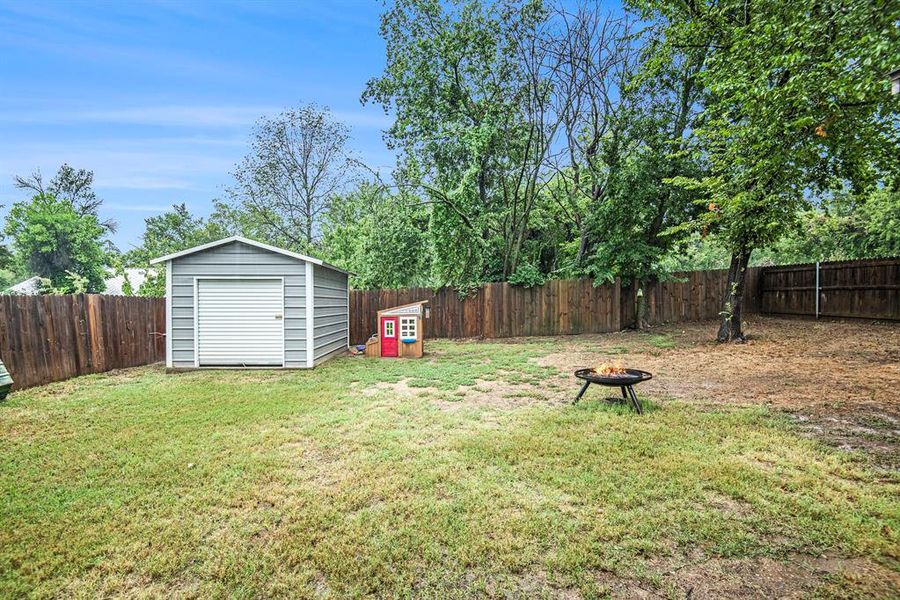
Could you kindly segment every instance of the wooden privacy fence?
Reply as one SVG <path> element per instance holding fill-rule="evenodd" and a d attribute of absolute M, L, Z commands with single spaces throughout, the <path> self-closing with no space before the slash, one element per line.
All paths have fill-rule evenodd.
<path fill-rule="evenodd" d="M 885 320 L 900 320 L 900 258 L 818 263 L 763 268 L 760 287 L 761 311 L 768 314 L 777 314 L 849 318 L 867 318 Z"/>
<path fill-rule="evenodd" d="M 517 287 L 504 283 L 488 283 L 473 294 L 461 299 L 456 289 L 444 288 L 435 291 L 428 288 L 416 288 L 377 290 L 352 290 L 350 296 L 351 343 L 360 344 L 377 330 L 376 317 L 377 310 L 427 299 L 430 318 L 425 321 L 426 336 L 430 338 L 504 337 L 616 331 L 620 329 L 619 310 L 621 286 L 617 284 L 594 287 L 589 280 L 553 280 L 541 286 L 530 288 Z"/>
<path fill-rule="evenodd" d="M 672 322 L 693 321 L 719 318 L 723 300 L 727 286 L 727 270 L 709 270 L 674 273 L 669 280 L 646 283 L 643 287 L 645 306 L 644 320 L 651 325 Z M 759 298 L 758 289 L 762 268 L 752 267 L 747 270 L 743 300 L 743 314 L 759 313 Z M 628 299 L 621 305 L 622 314 L 621 321 L 626 328 L 635 322 L 636 296 L 638 285 L 634 282 L 628 290 Z"/>
<path fill-rule="evenodd" d="M 153 363 L 165 360 L 165 299 L 79 294 L 60 296 L 0 296 L 0 356 L 14 380 L 16 389 L 62 380 L 73 376 Z"/>
<path fill-rule="evenodd" d="M 165 299 L 81 294 L 66 296 L 0 296 L 0 356 L 14 379 L 16 389 L 52 382 L 73 376 L 153 363 L 165 360 Z M 503 283 L 489 283 L 468 297 L 460 298 L 456 290 L 419 288 L 350 291 L 350 343 L 359 344 L 377 330 L 376 313 L 380 309 L 428 299 L 431 316 L 425 324 L 427 338 L 486 338 L 612 332 L 634 324 L 637 285 L 616 282 L 595 287 L 590 280 L 555 280 L 538 287 L 522 288 Z M 748 270 L 744 301 L 745 314 L 760 313 L 815 316 L 817 297 L 819 317 L 856 317 L 900 321 L 900 258 L 887 259 L 754 268 Z M 718 318 L 726 287 L 727 270 L 678 273 L 668 280 L 644 285 L 645 320 L 650 324 Z"/>
<path fill-rule="evenodd" d="M 413 288 L 378 290 L 352 290 L 350 296 L 350 343 L 361 344 L 377 330 L 376 312 L 384 308 L 425 300 L 429 301 L 430 317 L 424 324 L 428 338 L 504 337 L 616 332 L 634 322 L 637 285 L 623 285 L 620 281 L 595 287 L 590 279 L 577 280 L 553 280 L 541 286 L 524 288 L 502 283 L 487 283 L 475 293 L 462 299 L 454 289 Z M 649 284 L 644 289 L 646 322 L 653 323 L 714 318 L 718 316 L 727 281 L 727 270 L 676 273 L 671 280 Z M 754 268 L 749 271 L 745 303 L 748 313 L 758 310 L 757 283 L 760 269 Z"/>
<path fill-rule="evenodd" d="M 636 319 L 636 283 L 623 284 L 619 282 L 594 287 L 590 280 L 559 280 L 531 288 L 515 287 L 505 283 L 487 284 L 471 296 L 460 299 L 456 291 L 446 288 L 435 291 L 425 288 L 363 291 L 353 290 L 350 297 L 351 343 L 360 344 L 377 329 L 376 312 L 380 309 L 421 300 L 429 300 L 432 316 L 426 323 L 426 336 L 437 338 L 483 337 L 489 338 L 607 332 L 630 326 Z M 900 258 L 819 263 L 813 264 L 748 268 L 744 292 L 744 315 L 753 313 L 889 320 L 900 320 Z M 646 323 L 653 324 L 718 318 L 727 284 L 727 269 L 676 273 L 664 281 L 647 283 L 643 287 Z"/>

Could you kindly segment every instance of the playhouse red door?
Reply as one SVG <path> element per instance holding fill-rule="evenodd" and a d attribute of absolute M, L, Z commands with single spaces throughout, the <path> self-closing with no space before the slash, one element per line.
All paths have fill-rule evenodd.
<path fill-rule="evenodd" d="M 398 357 L 398 317 L 382 317 L 381 322 L 381 356 L 386 357 Z"/>

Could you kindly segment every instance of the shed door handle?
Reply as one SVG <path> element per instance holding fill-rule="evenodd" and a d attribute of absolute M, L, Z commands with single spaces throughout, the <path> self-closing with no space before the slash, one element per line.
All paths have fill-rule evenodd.
<path fill-rule="evenodd" d="M 275 317 L 276 320 L 281 320 L 283 319 L 283 315 L 281 314 L 276 314 Z"/>

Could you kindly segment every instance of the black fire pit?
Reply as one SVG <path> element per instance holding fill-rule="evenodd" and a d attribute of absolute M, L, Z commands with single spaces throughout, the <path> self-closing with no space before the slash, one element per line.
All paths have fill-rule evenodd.
<path fill-rule="evenodd" d="M 591 383 L 609 387 L 620 387 L 624 402 L 630 402 L 635 411 L 639 414 L 643 413 L 642 406 L 635 393 L 632 386 L 652 378 L 652 373 L 636 369 L 625 369 L 623 373 L 609 374 L 602 374 L 592 369 L 578 369 L 574 376 L 585 381 L 573 403 L 577 403 Z"/>

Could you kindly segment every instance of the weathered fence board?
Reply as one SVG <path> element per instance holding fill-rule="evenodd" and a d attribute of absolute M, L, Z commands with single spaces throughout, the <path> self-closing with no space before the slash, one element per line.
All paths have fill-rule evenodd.
<path fill-rule="evenodd" d="M 462 301 L 454 290 L 445 288 L 435 291 L 425 288 L 370 291 L 351 291 L 351 343 L 360 344 L 377 329 L 376 310 L 421 300 L 430 301 L 431 317 L 426 324 L 427 337 L 436 338 L 484 337 L 494 338 L 616 331 L 635 323 L 637 311 L 637 291 L 640 286 L 644 294 L 644 320 L 649 324 L 719 318 L 727 285 L 727 269 L 674 273 L 664 281 L 644 283 L 630 282 L 594 286 L 590 280 L 557 280 L 532 288 L 521 288 L 502 283 L 490 283 Z M 900 258 L 826 263 L 820 264 L 820 317 L 857 317 L 900 321 Z M 747 272 L 744 295 L 744 313 L 815 315 L 815 265 L 793 265 L 785 267 L 750 267 Z"/>
<path fill-rule="evenodd" d="M 818 294 L 820 317 L 862 318 L 886 320 L 900 320 L 900 258 L 855 261 L 825 262 L 819 264 L 818 289 L 816 283 L 816 263 L 808 264 L 768 267 L 764 268 L 760 287 L 761 309 L 763 313 L 816 316 L 816 298 Z"/>
<path fill-rule="evenodd" d="M 487 283 L 473 294 L 463 299 L 452 289 L 411 288 L 390 290 L 352 290 L 350 299 L 351 343 L 360 344 L 377 330 L 376 313 L 380 309 L 428 299 L 431 316 L 426 323 L 426 335 L 431 338 L 460 338 L 473 337 L 496 338 L 608 332 L 621 330 L 635 321 L 638 285 L 633 282 L 624 286 L 619 282 L 597 286 L 590 280 L 553 280 L 541 286 L 524 288 L 502 283 Z M 727 270 L 677 273 L 667 281 L 644 284 L 645 320 L 651 324 L 676 321 L 716 318 L 720 310 L 726 284 Z M 745 311 L 758 312 L 757 284 L 760 270 L 755 267 L 748 272 Z"/>
<path fill-rule="evenodd" d="M 16 389 L 62 380 L 73 376 L 153 363 L 165 360 L 165 299 L 80 294 L 65 296 L 0 296 L 0 356 L 14 380 Z"/>
<path fill-rule="evenodd" d="M 589 281 L 569 280 L 556 280 L 539 287 L 529 288 L 515 287 L 505 283 L 489 283 L 470 296 L 461 298 L 455 290 L 448 288 L 433 290 L 426 288 L 412 288 L 392 290 L 352 290 L 350 299 L 351 343 L 361 343 L 377 329 L 376 314 L 380 309 L 423 300 L 429 301 L 430 317 L 426 324 L 426 335 L 431 338 L 460 338 L 479 337 L 494 338 L 613 331 L 618 329 L 618 289 L 618 284 L 595 287 Z"/>
<path fill-rule="evenodd" d="M 651 325 L 670 322 L 712 319 L 719 318 L 727 283 L 727 269 L 675 273 L 663 281 L 646 283 L 642 288 L 645 296 L 645 321 Z M 744 314 L 758 313 L 760 308 L 758 288 L 762 267 L 752 267 L 747 270 L 743 303 Z M 625 290 L 628 297 L 622 304 L 622 323 L 627 325 L 635 321 L 636 293 L 636 283 Z"/>

